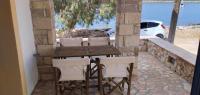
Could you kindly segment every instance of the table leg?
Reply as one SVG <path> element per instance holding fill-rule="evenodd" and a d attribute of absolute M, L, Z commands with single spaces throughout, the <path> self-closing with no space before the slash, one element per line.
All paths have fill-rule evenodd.
<path fill-rule="evenodd" d="M 102 82 L 102 68 L 101 67 L 99 58 L 96 59 L 97 64 L 98 74 L 98 88 L 100 95 L 103 95 L 103 91 Z"/>

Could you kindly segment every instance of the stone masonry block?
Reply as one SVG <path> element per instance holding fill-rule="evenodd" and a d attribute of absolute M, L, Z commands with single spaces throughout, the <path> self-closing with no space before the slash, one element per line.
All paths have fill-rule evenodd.
<path fill-rule="evenodd" d="M 48 17 L 52 16 L 51 10 L 47 9 L 31 9 L 32 15 L 33 18 L 38 17 Z"/>
<path fill-rule="evenodd" d="M 141 19 L 140 13 L 128 12 L 129 13 L 125 13 L 125 24 L 134 24 L 134 25 L 138 23 L 140 23 L 140 17 Z"/>
<path fill-rule="evenodd" d="M 125 3 L 128 4 L 138 4 L 138 1 L 140 0 L 125 0 Z"/>
<path fill-rule="evenodd" d="M 51 45 L 56 44 L 56 31 L 54 29 L 48 32 L 48 44 L 53 44 Z"/>
<path fill-rule="evenodd" d="M 139 35 L 132 35 L 130 36 L 125 36 L 125 46 L 128 47 L 132 47 L 139 46 Z"/>
<path fill-rule="evenodd" d="M 33 18 L 33 28 L 36 29 L 53 29 L 51 28 L 55 25 L 54 24 L 52 20 L 52 18 L 48 18 L 42 17 L 44 18 Z"/>
<path fill-rule="evenodd" d="M 50 73 L 54 73 L 54 67 L 50 66 L 42 66 L 38 67 L 38 72 L 41 74 L 48 73 L 46 74 Z"/>
<path fill-rule="evenodd" d="M 125 5 L 120 5 L 117 10 L 119 10 L 117 11 L 121 13 L 132 12 L 139 12 L 138 4 L 123 4 Z"/>
<path fill-rule="evenodd" d="M 124 8 L 123 12 L 139 12 L 138 5 L 139 4 L 125 4 L 125 8 Z"/>
<path fill-rule="evenodd" d="M 139 35 L 140 33 L 140 24 L 136 24 L 135 26 L 134 24 L 134 34 Z"/>
<path fill-rule="evenodd" d="M 134 52 L 135 56 L 139 56 L 139 46 L 135 46 L 134 48 Z"/>
<path fill-rule="evenodd" d="M 51 67 L 52 65 L 52 57 L 47 57 L 37 56 L 37 65 L 38 67 L 42 67 L 46 66 L 47 67 Z"/>
<path fill-rule="evenodd" d="M 125 22 L 125 14 L 123 13 L 117 13 L 117 23 L 124 24 Z"/>
<path fill-rule="evenodd" d="M 34 29 L 33 32 L 34 30 L 34 35 L 48 35 L 48 31 L 50 31 L 48 29 L 46 30 Z"/>
<path fill-rule="evenodd" d="M 44 63 L 43 58 L 43 57 L 38 56 L 36 57 L 37 63 L 38 66 L 43 65 L 43 61 Z"/>
<path fill-rule="evenodd" d="M 134 30 L 134 28 L 132 24 L 121 24 L 123 25 L 119 25 L 119 35 L 132 35 Z"/>
<path fill-rule="evenodd" d="M 130 50 L 133 51 L 134 56 L 136 56 L 137 57 L 139 53 L 139 47 L 137 46 L 134 46 L 130 47 L 126 47 Z"/>
<path fill-rule="evenodd" d="M 44 57 L 44 64 L 47 65 L 52 65 L 52 57 Z"/>
<path fill-rule="evenodd" d="M 120 55 L 123 56 L 135 56 L 134 49 L 134 47 L 120 47 L 119 50 L 122 54 Z"/>
<path fill-rule="evenodd" d="M 47 35 L 35 35 L 35 44 L 40 45 L 48 44 L 48 42 Z"/>
<path fill-rule="evenodd" d="M 53 8 L 49 5 L 51 4 L 50 0 L 37 0 L 35 1 L 31 1 L 31 8 L 34 9 L 50 9 Z"/>
<path fill-rule="evenodd" d="M 43 74 L 39 74 L 39 78 L 41 81 L 45 81 L 49 80 L 47 81 L 52 80 L 50 81 L 55 80 L 55 74 L 53 73 L 48 73 L 50 74 L 45 73 Z"/>
<path fill-rule="evenodd" d="M 40 56 L 52 56 L 54 48 L 54 46 L 52 45 L 37 45 L 37 51 Z"/>
<path fill-rule="evenodd" d="M 124 36 L 118 36 L 117 41 L 118 45 L 116 46 L 120 47 L 124 47 L 125 45 L 124 40 Z"/>
<path fill-rule="evenodd" d="M 134 56 L 137 57 L 134 59 L 136 59 L 134 64 L 134 68 L 138 68 L 138 56 Z"/>
<path fill-rule="evenodd" d="M 47 39 L 48 35 L 48 31 L 50 30 L 38 30 L 34 29 L 34 31 L 35 43 L 38 45 L 43 45 L 48 44 L 48 37 Z"/>

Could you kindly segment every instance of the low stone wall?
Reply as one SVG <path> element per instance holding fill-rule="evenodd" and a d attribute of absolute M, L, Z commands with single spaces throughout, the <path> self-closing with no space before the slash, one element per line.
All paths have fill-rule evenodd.
<path fill-rule="evenodd" d="M 146 39 L 140 39 L 139 47 L 139 51 L 142 52 L 147 52 L 148 48 L 147 46 L 148 42 L 148 40 Z"/>
<path fill-rule="evenodd" d="M 147 47 L 148 49 L 147 51 L 154 56 L 173 71 L 177 74 L 179 75 L 190 83 L 192 83 L 193 75 L 195 66 L 196 56 L 187 51 L 173 45 L 168 42 L 158 38 L 156 39 L 150 39 L 142 41 L 143 42 L 148 44 L 144 44 L 140 46 L 143 47 Z"/>
<path fill-rule="evenodd" d="M 70 32 L 69 36 L 70 35 L 73 37 L 81 37 L 85 38 L 92 37 L 104 37 L 108 36 L 106 31 L 101 30 L 103 31 L 97 30 L 92 30 L 83 29 L 79 30 L 75 30 L 71 32 Z"/>

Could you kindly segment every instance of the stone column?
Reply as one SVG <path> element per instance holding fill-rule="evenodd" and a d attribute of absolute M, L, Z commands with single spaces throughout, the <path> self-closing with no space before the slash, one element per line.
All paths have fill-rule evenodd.
<path fill-rule="evenodd" d="M 141 11 L 141 6 L 142 0 L 117 0 L 117 24 L 116 29 L 117 27 L 116 40 L 116 45 L 122 53 L 121 57 L 122 56 L 133 56 L 137 57 L 138 56 L 139 48 L 139 39 L 140 29 Z"/>
<path fill-rule="evenodd" d="M 55 27 L 54 24 L 55 24 L 54 17 L 54 7 L 53 0 L 31 0 L 31 9 L 33 26 L 35 41 L 36 48 L 37 50 L 37 54 L 41 55 L 37 57 L 37 62 L 38 66 L 39 76 L 40 80 L 52 80 L 54 79 L 53 72 L 51 57 L 49 57 L 53 52 L 54 45 L 56 41 Z"/>
<path fill-rule="evenodd" d="M 122 55 L 120 56 L 135 56 L 137 60 L 139 49 L 139 42 L 140 28 L 141 10 L 142 4 L 142 0 L 117 0 L 117 20 L 116 25 L 117 30 L 116 37 L 116 44 L 117 48 L 121 51 Z M 134 74 L 138 73 L 137 72 L 137 66 L 138 62 L 136 59 L 136 63 L 134 65 Z"/>

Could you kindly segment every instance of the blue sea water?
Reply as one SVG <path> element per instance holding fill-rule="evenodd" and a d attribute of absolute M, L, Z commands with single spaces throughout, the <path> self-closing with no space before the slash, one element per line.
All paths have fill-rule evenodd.
<path fill-rule="evenodd" d="M 142 20 L 158 20 L 163 22 L 164 24 L 164 25 L 168 26 L 170 25 L 171 15 L 174 4 L 171 2 L 167 2 L 165 3 L 143 3 L 142 10 L 142 14 L 141 16 Z M 184 5 L 180 10 L 178 22 L 178 26 L 182 26 L 194 24 L 200 24 L 200 3 L 184 2 Z M 95 23 L 88 28 L 108 28 L 108 27 L 112 28 L 111 31 L 115 31 L 116 23 L 116 18 L 114 17 L 115 18 L 111 19 L 109 23 L 101 22 Z M 77 24 L 75 28 L 87 28 L 83 26 L 82 26 Z"/>
<path fill-rule="evenodd" d="M 165 3 L 145 3 L 143 4 L 142 13 L 142 19 L 148 19 L 159 20 L 163 22 L 164 22 L 164 24 L 168 26 L 170 25 L 171 15 L 174 4 L 169 2 Z M 179 26 L 183 26 L 193 24 L 200 24 L 200 3 L 197 3 L 185 2 L 183 7 L 180 8 L 179 18 L 178 20 L 178 24 Z"/>

